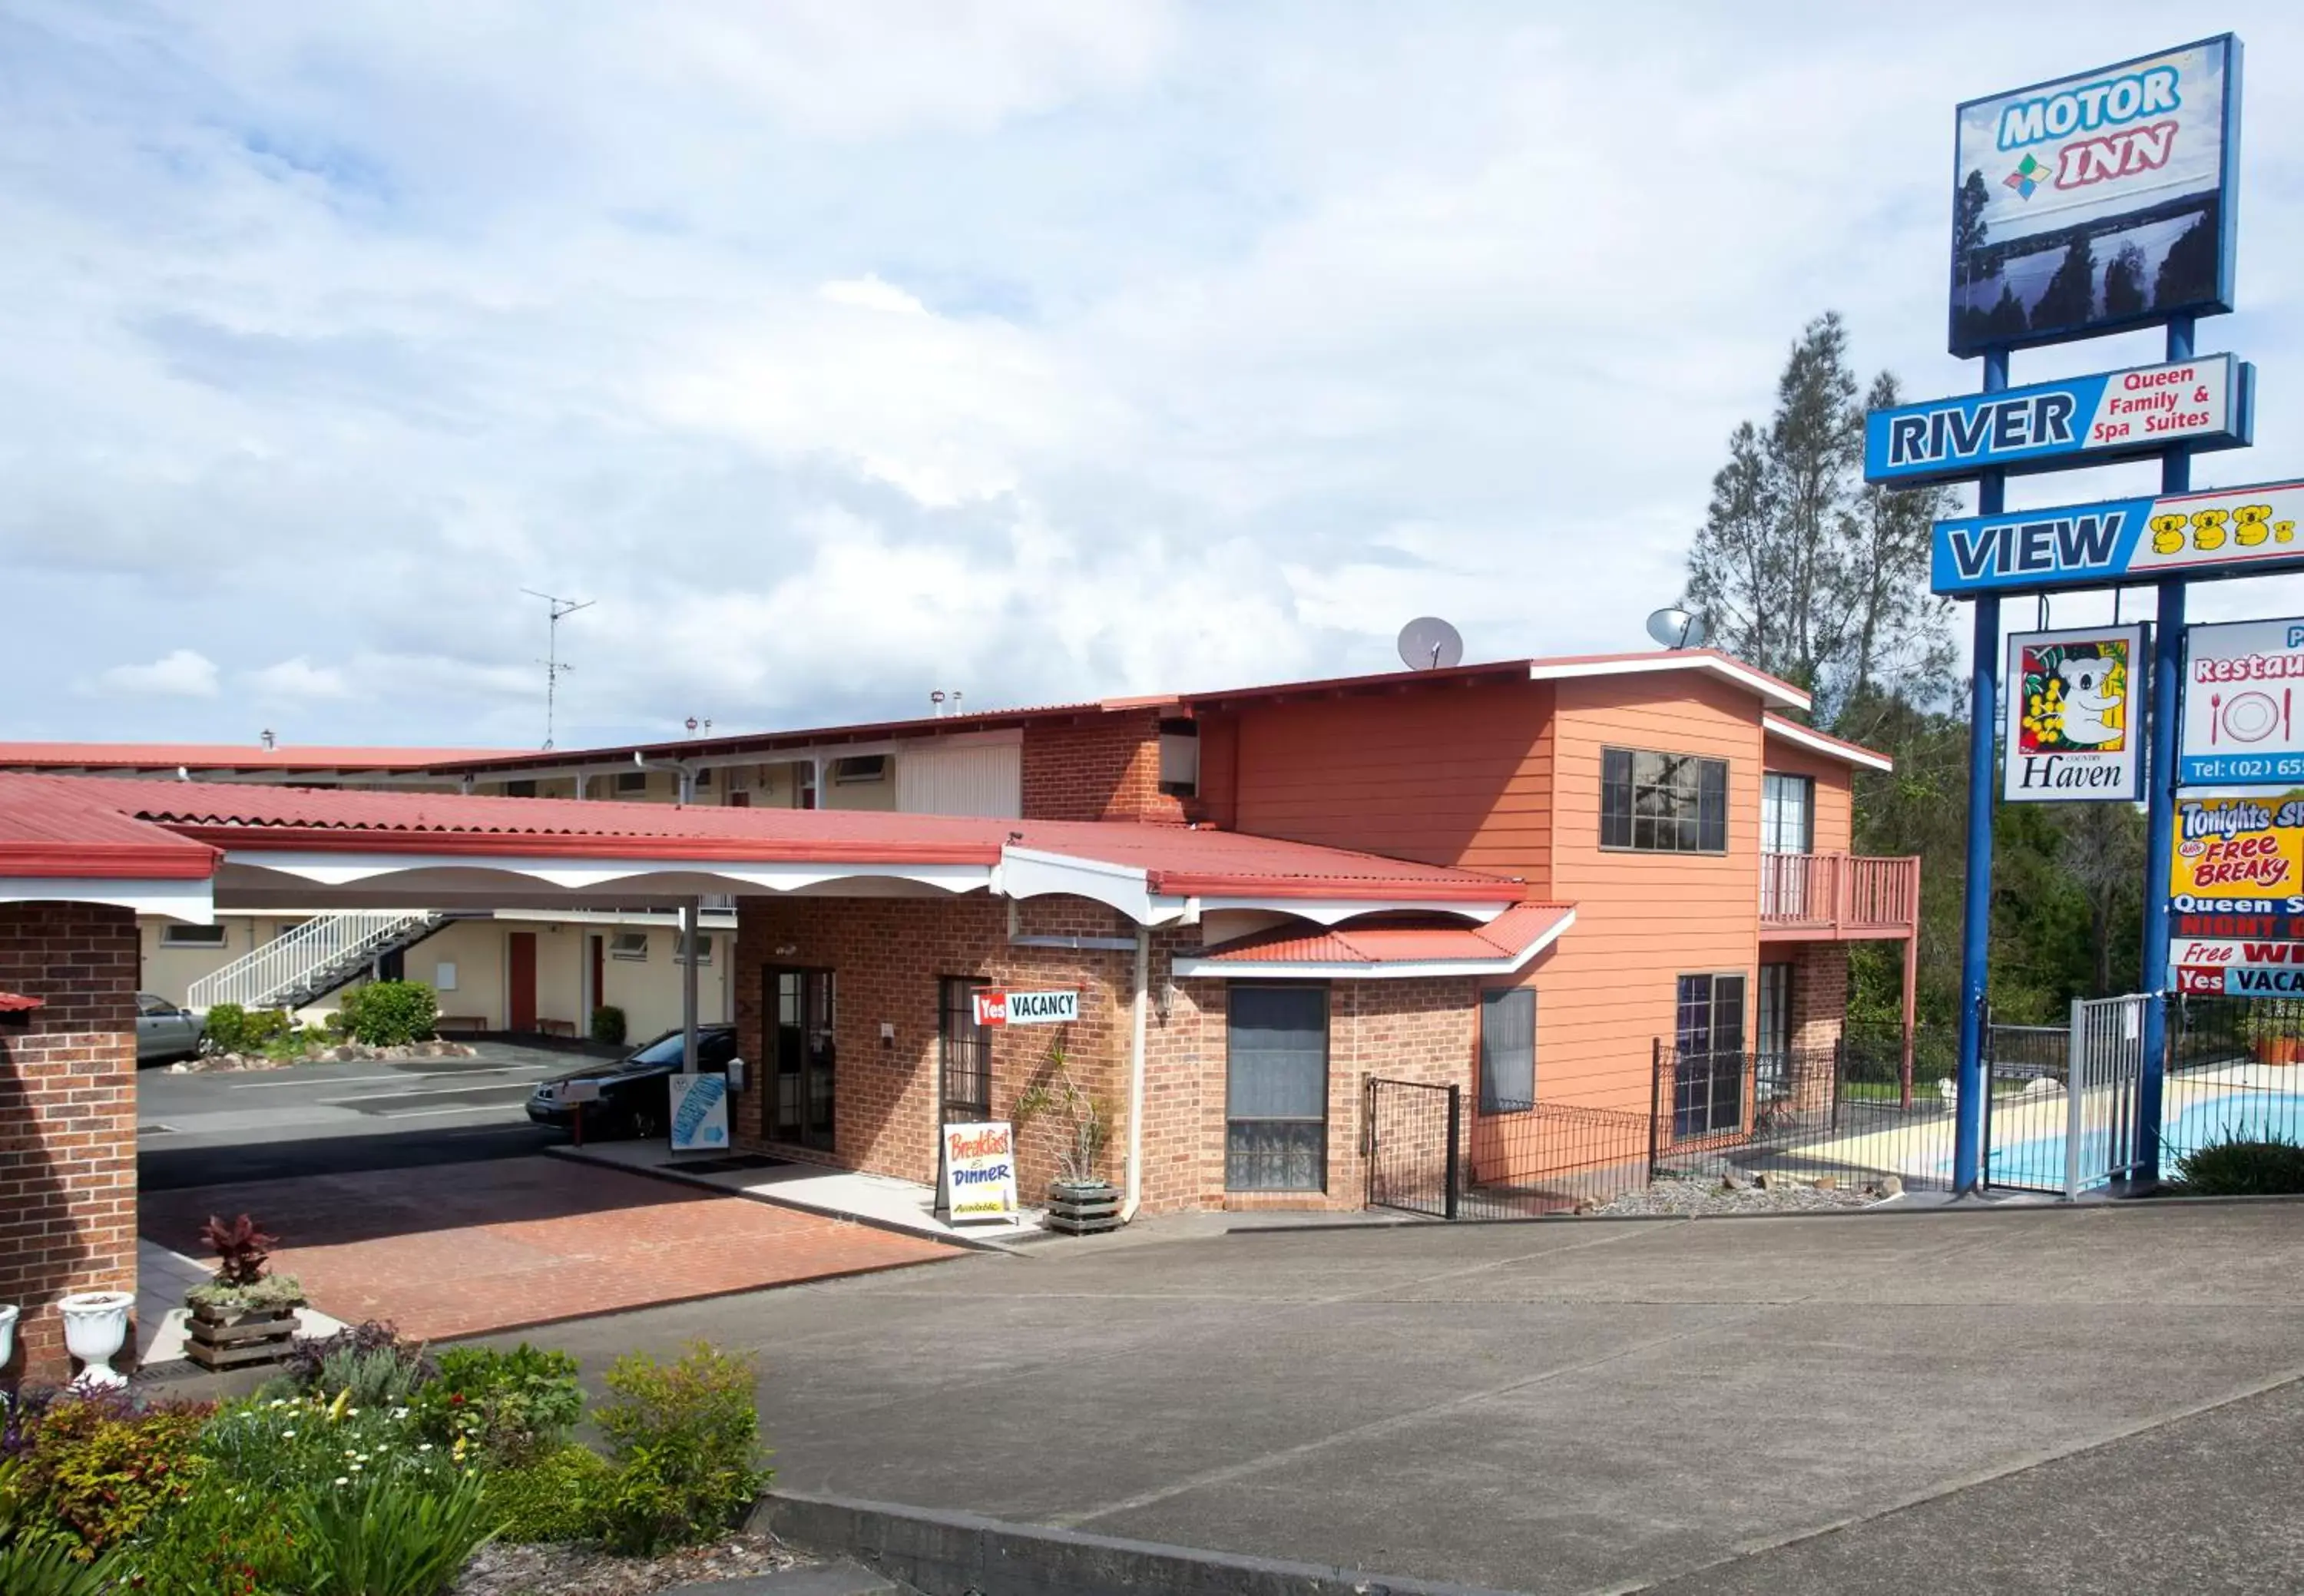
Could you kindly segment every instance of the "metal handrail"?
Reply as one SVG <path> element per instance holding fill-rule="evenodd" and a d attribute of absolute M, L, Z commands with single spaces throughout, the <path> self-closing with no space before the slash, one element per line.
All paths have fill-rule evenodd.
<path fill-rule="evenodd" d="M 432 911 L 351 911 L 318 915 L 190 985 L 186 1006 L 201 1011 L 224 1002 L 260 1007 L 316 975 L 353 961 L 436 919 Z"/>

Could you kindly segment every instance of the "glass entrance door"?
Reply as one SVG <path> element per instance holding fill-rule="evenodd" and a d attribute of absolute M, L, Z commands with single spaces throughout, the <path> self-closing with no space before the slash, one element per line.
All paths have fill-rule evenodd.
<path fill-rule="evenodd" d="M 772 1065 L 770 1139 L 828 1151 L 835 1147 L 834 1085 L 836 1051 L 834 1035 L 833 976 L 830 971 L 770 968 L 765 973 L 764 1009 L 768 1020 L 768 1051 Z"/>
<path fill-rule="evenodd" d="M 1788 1095 L 1792 1021 L 1792 1003 L 1793 966 L 1789 963 L 1763 964 L 1759 968 L 1755 1063 L 1756 1090 L 1763 1103 Z"/>

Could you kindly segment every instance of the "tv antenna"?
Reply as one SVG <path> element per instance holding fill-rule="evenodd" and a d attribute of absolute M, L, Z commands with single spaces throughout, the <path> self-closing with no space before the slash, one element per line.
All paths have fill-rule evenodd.
<path fill-rule="evenodd" d="M 546 599 L 547 603 L 549 643 L 547 659 L 538 662 L 546 665 L 547 677 L 546 734 L 542 745 L 544 751 L 554 748 L 557 676 L 573 669 L 572 666 L 558 660 L 556 641 L 558 624 L 568 615 L 592 606 L 597 601 L 579 601 L 523 588 L 522 593 Z"/>
<path fill-rule="evenodd" d="M 1452 667 L 1462 662 L 1464 643 L 1455 627 L 1443 618 L 1427 616 L 1411 620 L 1401 632 L 1396 644 L 1401 659 L 1412 670 L 1428 670 Z"/>
<path fill-rule="evenodd" d="M 1703 647 L 1710 636 L 1710 624 L 1707 615 L 1674 606 L 1657 610 L 1647 617 L 1646 629 L 1654 641 L 1667 649 Z"/>

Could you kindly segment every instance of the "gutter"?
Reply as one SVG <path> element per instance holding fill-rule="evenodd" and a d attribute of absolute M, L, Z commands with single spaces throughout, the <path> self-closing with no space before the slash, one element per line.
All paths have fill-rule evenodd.
<path fill-rule="evenodd" d="M 1136 930 L 1131 1055 L 1129 1107 L 1129 1142 L 1125 1196 L 1121 1215 L 1122 1224 L 1131 1223 L 1140 1207 L 1147 1041 L 1149 955 L 1149 929 L 1139 925 Z"/>

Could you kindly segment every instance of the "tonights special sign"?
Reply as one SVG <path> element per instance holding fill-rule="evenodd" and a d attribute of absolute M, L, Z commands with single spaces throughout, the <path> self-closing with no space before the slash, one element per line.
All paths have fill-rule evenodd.
<path fill-rule="evenodd" d="M 2170 940 L 2170 967 L 2175 990 L 2185 995 L 2290 998 L 2304 997 L 2304 941 L 2265 941 L 2177 937 Z"/>
<path fill-rule="evenodd" d="M 944 1206 L 951 1223 L 1013 1220 L 1019 1217 L 1015 1170 L 1013 1126 L 1008 1122 L 978 1122 L 943 1125 Z"/>
<path fill-rule="evenodd" d="M 2145 681 L 2143 626 L 2130 625 L 2075 631 L 2013 633 L 2007 641 L 2008 738 L 2004 761 L 2003 796 L 2012 802 L 2135 801 L 2142 793 L 2140 692 Z"/>
<path fill-rule="evenodd" d="M 1870 412 L 1866 419 L 1866 480 L 1902 485 L 1963 480 L 1987 469 L 2020 472 L 2102 463 L 2151 454 L 2177 441 L 2200 452 L 2246 446 L 2252 441 L 2254 368 L 2229 354 L 2215 354 L 2182 362 L 2089 375 L 1991 393 L 1957 396 Z"/>
<path fill-rule="evenodd" d="M 2179 798 L 2169 886 L 2172 937 L 2260 941 L 2304 941 L 2304 789 L 2276 795 Z"/>
<path fill-rule="evenodd" d="M 1079 994 L 1077 990 L 1020 992 L 988 990 L 976 992 L 974 999 L 978 1024 L 987 1026 L 1067 1023 L 1079 1019 Z"/>
<path fill-rule="evenodd" d="M 2197 625 L 2187 629 L 2183 704 L 2179 742 L 2180 780 L 2187 785 L 2291 786 L 2304 782 L 2304 620 L 2293 619 Z"/>
<path fill-rule="evenodd" d="M 2122 327 L 2231 310 L 2241 46 L 2228 34 L 2096 70 L 1965 103 L 1957 108 L 1949 348 L 1957 355 L 2092 335 Z"/>
<path fill-rule="evenodd" d="M 1939 595 L 2079 588 L 2148 582 L 2167 574 L 2198 578 L 2268 573 L 2304 565 L 2304 543 L 2298 540 L 2297 525 L 2304 516 L 2304 482 L 2291 481 L 1940 521 L 1934 525 L 1931 589 Z"/>

